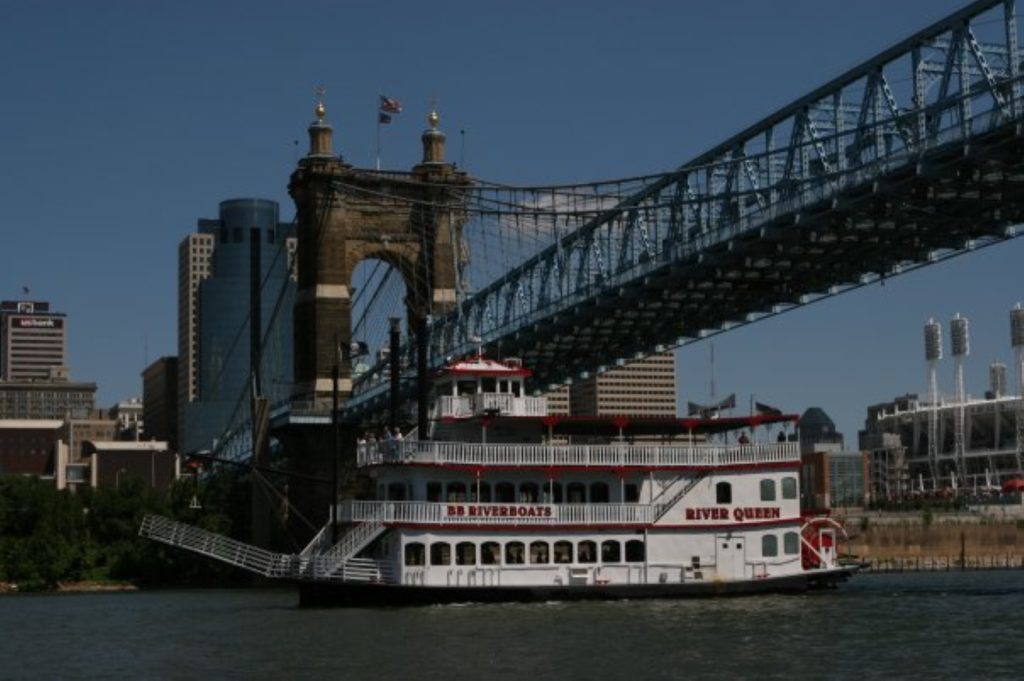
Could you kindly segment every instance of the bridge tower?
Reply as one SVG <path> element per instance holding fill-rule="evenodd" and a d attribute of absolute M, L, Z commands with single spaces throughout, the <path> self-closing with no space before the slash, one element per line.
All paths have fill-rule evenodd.
<path fill-rule="evenodd" d="M 461 190 L 469 185 L 469 177 L 444 161 L 445 136 L 438 128 L 438 113 L 430 112 L 428 129 L 423 133 L 423 161 L 407 172 L 357 170 L 332 152 L 332 128 L 326 121 L 323 103 L 316 108 L 317 118 L 309 128 L 310 150 L 292 175 L 288 190 L 297 207 L 298 283 L 295 309 L 295 358 L 293 399 L 329 408 L 339 341 L 345 349 L 351 339 L 351 309 L 350 284 L 355 267 L 365 259 L 381 259 L 398 270 L 406 287 L 409 322 L 414 333 L 423 330 L 429 315 L 447 312 L 455 305 L 462 230 Z M 340 365 L 340 392 L 343 398 L 351 393 L 351 367 L 346 355 Z"/>
<path fill-rule="evenodd" d="M 357 264 L 368 259 L 380 259 L 395 268 L 405 284 L 409 330 L 415 336 L 419 358 L 420 385 L 426 386 L 427 329 L 430 316 L 445 313 L 455 306 L 460 268 L 464 265 L 461 230 L 465 221 L 463 194 L 470 184 L 469 176 L 445 161 L 445 135 L 440 131 L 437 111 L 430 111 L 427 130 L 422 134 L 423 159 L 409 171 L 360 170 L 345 162 L 333 149 L 333 133 L 322 99 L 315 108 L 315 119 L 309 127 L 309 150 L 290 177 L 289 190 L 297 208 L 297 294 L 294 309 L 294 373 L 290 417 L 276 424 L 275 433 L 284 443 L 295 472 L 329 480 L 333 466 L 331 416 L 335 366 L 338 371 L 338 390 L 342 407 L 352 391 L 352 362 L 348 352 L 352 339 L 351 281 Z M 311 521 L 325 521 L 330 497 L 310 484 L 303 493 L 295 494 Z M 425 432 L 426 410 L 419 410 L 420 433 Z M 342 442 L 355 441 L 355 431 L 341 433 Z M 342 487 L 353 479 L 351 470 L 342 473 Z"/>

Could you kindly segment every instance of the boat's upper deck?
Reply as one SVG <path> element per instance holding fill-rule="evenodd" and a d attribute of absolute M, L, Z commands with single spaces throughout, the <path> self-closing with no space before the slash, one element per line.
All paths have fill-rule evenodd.
<path fill-rule="evenodd" d="M 800 462 L 799 443 L 793 442 L 718 444 L 713 443 L 643 444 L 616 443 L 599 445 L 585 444 L 522 444 L 449 442 L 405 440 L 387 440 L 360 443 L 357 448 L 357 464 L 361 466 L 392 465 L 478 466 L 491 467 L 543 467 L 622 468 L 632 467 L 656 469 L 690 468 L 697 469 L 794 465 Z"/>

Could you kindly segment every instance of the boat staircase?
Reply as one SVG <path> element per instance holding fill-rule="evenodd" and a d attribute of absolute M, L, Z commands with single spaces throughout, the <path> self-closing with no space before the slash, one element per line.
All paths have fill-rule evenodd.
<path fill-rule="evenodd" d="M 654 522 L 658 521 L 695 487 L 700 482 L 709 475 L 710 469 L 700 471 L 690 479 L 681 475 L 672 481 L 670 485 L 666 487 L 651 501 L 651 505 L 655 507 Z"/>
<path fill-rule="evenodd" d="M 144 517 L 139 532 L 140 536 L 217 560 L 267 578 L 316 581 L 373 582 L 384 583 L 392 581 L 391 569 L 385 562 L 353 557 L 384 530 L 383 523 L 372 521 L 361 523 L 351 529 L 333 546 L 324 553 L 317 553 L 316 549 L 323 544 L 324 531 L 319 534 L 301 554 L 289 554 L 274 552 L 197 527 L 161 516 L 149 514 Z"/>
<path fill-rule="evenodd" d="M 384 532 L 386 528 L 384 522 L 378 519 L 371 519 L 354 524 L 335 544 L 325 551 L 317 551 L 313 544 L 324 545 L 324 540 L 319 538 L 329 532 L 330 525 L 326 526 L 301 554 L 302 558 L 301 567 L 305 570 L 311 570 L 319 579 L 334 579 L 349 572 L 354 577 L 363 571 L 366 559 L 356 559 L 356 555 Z"/>

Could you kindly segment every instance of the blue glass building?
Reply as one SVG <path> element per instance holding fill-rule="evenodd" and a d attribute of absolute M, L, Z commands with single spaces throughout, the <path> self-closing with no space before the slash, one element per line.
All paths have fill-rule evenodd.
<path fill-rule="evenodd" d="M 280 222 L 278 203 L 261 199 L 233 199 L 221 202 L 218 220 L 201 219 L 198 223 L 199 234 L 209 234 L 213 243 L 209 275 L 198 284 L 196 343 L 198 388 L 195 400 L 185 406 L 183 451 L 213 450 L 229 430 L 247 428 L 253 380 L 250 361 L 252 320 L 258 316 L 262 348 L 258 375 L 261 394 L 275 402 L 289 396 L 293 371 L 292 311 L 296 287 L 293 268 L 295 245 L 292 224 Z M 254 289 L 259 301 L 255 315 L 249 306 Z"/>

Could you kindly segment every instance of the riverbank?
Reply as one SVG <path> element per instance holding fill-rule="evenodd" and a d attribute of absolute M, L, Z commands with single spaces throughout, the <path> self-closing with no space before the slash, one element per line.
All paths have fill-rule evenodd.
<path fill-rule="evenodd" d="M 837 515 L 847 529 L 849 541 L 841 550 L 870 565 L 869 570 L 878 572 L 931 571 L 990 569 L 1021 569 L 1024 565 L 1024 521 L 971 511 L 943 512 L 922 511 L 914 512 L 880 512 L 855 509 Z"/>
<path fill-rule="evenodd" d="M 58 582 L 54 588 L 41 590 L 19 588 L 18 583 L 6 582 L 0 582 L 0 594 L 13 594 L 30 592 L 37 593 L 102 593 L 131 592 L 140 590 L 137 586 L 129 582 L 117 581 L 82 580 L 84 581 L 68 581 Z"/>

